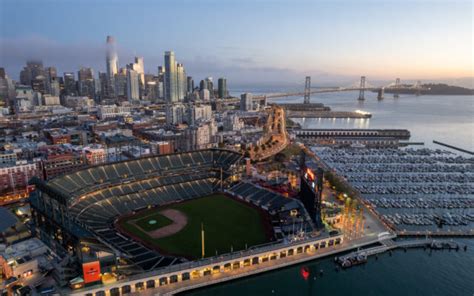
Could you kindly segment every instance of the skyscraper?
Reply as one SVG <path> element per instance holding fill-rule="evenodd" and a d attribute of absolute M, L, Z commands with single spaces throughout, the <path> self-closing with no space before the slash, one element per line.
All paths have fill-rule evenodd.
<path fill-rule="evenodd" d="M 214 97 L 213 79 L 212 77 L 208 77 L 204 80 L 206 80 L 207 88 L 209 90 L 211 97 Z"/>
<path fill-rule="evenodd" d="M 115 95 L 118 99 L 119 100 L 123 100 L 128 99 L 127 81 L 128 81 L 127 73 L 127 69 L 123 68 L 121 68 L 115 76 Z"/>
<path fill-rule="evenodd" d="M 194 81 L 192 77 L 190 76 L 188 76 L 187 79 L 187 93 L 190 94 L 193 92 L 194 88 Z"/>
<path fill-rule="evenodd" d="M 143 87 L 145 84 L 144 62 L 144 61 L 143 57 L 135 57 L 134 62 L 135 63 L 130 64 L 130 68 L 135 71 L 136 71 L 139 76 L 140 82 Z"/>
<path fill-rule="evenodd" d="M 44 70 L 42 61 L 27 61 L 27 65 L 20 73 L 20 80 L 21 84 L 30 86 L 34 86 L 35 90 L 44 93 L 46 88 L 45 82 L 46 80 L 46 75 Z"/>
<path fill-rule="evenodd" d="M 224 78 L 219 78 L 218 81 L 218 96 L 219 98 L 223 98 L 227 97 L 227 90 L 226 79 Z"/>
<path fill-rule="evenodd" d="M 165 67 L 164 72 L 164 86 L 165 101 L 168 103 L 174 103 L 178 102 L 178 94 L 177 71 L 177 64 L 176 64 L 174 52 L 170 51 L 165 51 L 164 64 Z"/>
<path fill-rule="evenodd" d="M 177 75 L 178 95 L 178 100 L 180 101 L 184 100 L 187 90 L 186 84 L 187 85 L 186 73 L 183 64 L 178 63 L 177 66 Z"/>
<path fill-rule="evenodd" d="M 64 91 L 66 95 L 73 96 L 77 96 L 77 87 L 75 79 L 74 74 L 73 72 L 65 72 L 64 75 Z"/>
<path fill-rule="evenodd" d="M 127 97 L 128 101 L 132 101 L 139 100 L 140 98 L 139 75 L 136 71 L 131 69 L 127 69 Z"/>
<path fill-rule="evenodd" d="M 245 93 L 241 95 L 240 106 L 240 110 L 243 111 L 253 111 L 253 97 L 251 93 Z"/>
<path fill-rule="evenodd" d="M 106 65 L 108 80 L 108 84 L 109 84 L 107 89 L 109 98 L 114 96 L 113 90 L 114 92 L 115 87 L 114 78 L 118 71 L 118 58 L 116 50 L 116 46 L 115 39 L 111 36 L 107 36 L 106 45 Z"/>
<path fill-rule="evenodd" d="M 106 60 L 107 74 L 109 78 L 113 78 L 116 73 L 117 75 L 118 69 L 118 58 L 116 50 L 116 45 L 114 37 L 110 36 L 107 36 L 106 45 L 107 45 L 106 52 Z"/>
<path fill-rule="evenodd" d="M 79 71 L 78 72 L 78 90 L 80 95 L 83 96 L 87 96 L 92 99 L 94 98 L 95 94 L 95 82 L 93 76 L 93 69 L 91 68 L 87 68 L 81 67 Z"/>

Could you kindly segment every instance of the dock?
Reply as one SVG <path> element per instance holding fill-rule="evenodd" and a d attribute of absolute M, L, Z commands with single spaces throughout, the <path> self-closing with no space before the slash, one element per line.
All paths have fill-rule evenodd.
<path fill-rule="evenodd" d="M 452 250 L 458 250 L 462 248 L 456 243 L 449 241 L 443 241 L 431 239 L 423 239 L 405 240 L 395 241 L 390 239 L 388 240 L 381 241 L 382 245 L 366 249 L 358 250 L 342 256 L 335 257 L 335 262 L 339 263 L 342 266 L 347 268 L 348 267 L 366 262 L 367 257 L 383 253 L 398 248 L 402 249 L 415 248 L 427 248 L 435 250 L 447 249 Z"/>
<path fill-rule="evenodd" d="M 474 237 L 474 230 L 465 230 L 443 231 L 406 231 L 400 230 L 402 231 L 396 231 L 396 235 L 399 237 L 424 237 L 428 236 L 433 237 Z"/>
<path fill-rule="evenodd" d="M 462 152 L 472 155 L 474 155 L 474 152 L 461 148 L 451 145 L 441 142 L 434 140 L 433 139 L 433 143 L 436 144 L 446 147 Z"/>
<path fill-rule="evenodd" d="M 347 111 L 329 111 L 309 110 L 288 110 L 288 117 L 291 118 L 350 118 L 363 119 L 367 119 L 372 117 L 372 115 L 368 113 L 363 113 Z"/>

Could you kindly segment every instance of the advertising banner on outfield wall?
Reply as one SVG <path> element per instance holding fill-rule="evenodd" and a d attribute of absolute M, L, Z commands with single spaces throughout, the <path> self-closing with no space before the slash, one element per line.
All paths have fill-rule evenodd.
<path fill-rule="evenodd" d="M 91 262 L 85 263 L 81 266 L 83 267 L 83 272 L 84 282 L 85 284 L 98 281 L 101 279 L 100 274 L 100 262 L 98 261 L 95 261 Z"/>

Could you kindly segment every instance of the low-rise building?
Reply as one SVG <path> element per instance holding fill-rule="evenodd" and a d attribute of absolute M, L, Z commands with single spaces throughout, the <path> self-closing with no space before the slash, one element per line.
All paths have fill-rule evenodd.
<path fill-rule="evenodd" d="M 49 250 L 43 242 L 36 238 L 32 238 L 17 243 L 10 246 L 0 253 L 0 263 L 2 276 L 7 279 L 12 277 L 23 278 L 27 278 L 40 270 L 39 257 L 44 256 Z"/>
<path fill-rule="evenodd" d="M 99 119 L 103 120 L 105 119 L 121 117 L 126 116 L 131 114 L 131 107 L 129 106 L 123 106 L 109 105 L 105 105 L 103 106 L 99 106 L 98 109 L 98 115 Z"/>

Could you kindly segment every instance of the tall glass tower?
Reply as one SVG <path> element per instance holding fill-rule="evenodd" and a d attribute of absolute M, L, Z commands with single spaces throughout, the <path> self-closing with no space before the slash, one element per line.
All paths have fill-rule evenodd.
<path fill-rule="evenodd" d="M 107 36 L 106 45 L 106 63 L 107 75 L 109 84 L 107 88 L 108 96 L 111 97 L 114 95 L 115 85 L 115 76 L 118 72 L 118 58 L 116 49 L 116 45 L 114 37 L 111 36 Z"/>
<path fill-rule="evenodd" d="M 165 101 L 168 103 L 177 103 L 179 100 L 178 91 L 177 66 L 175 58 L 174 52 L 170 51 L 165 51 L 164 64 L 165 68 L 164 79 L 164 89 Z"/>
<path fill-rule="evenodd" d="M 116 50 L 116 45 L 114 37 L 110 36 L 107 36 L 106 45 L 106 60 L 107 74 L 109 78 L 113 78 L 116 73 L 117 75 L 118 69 L 118 58 Z"/>

